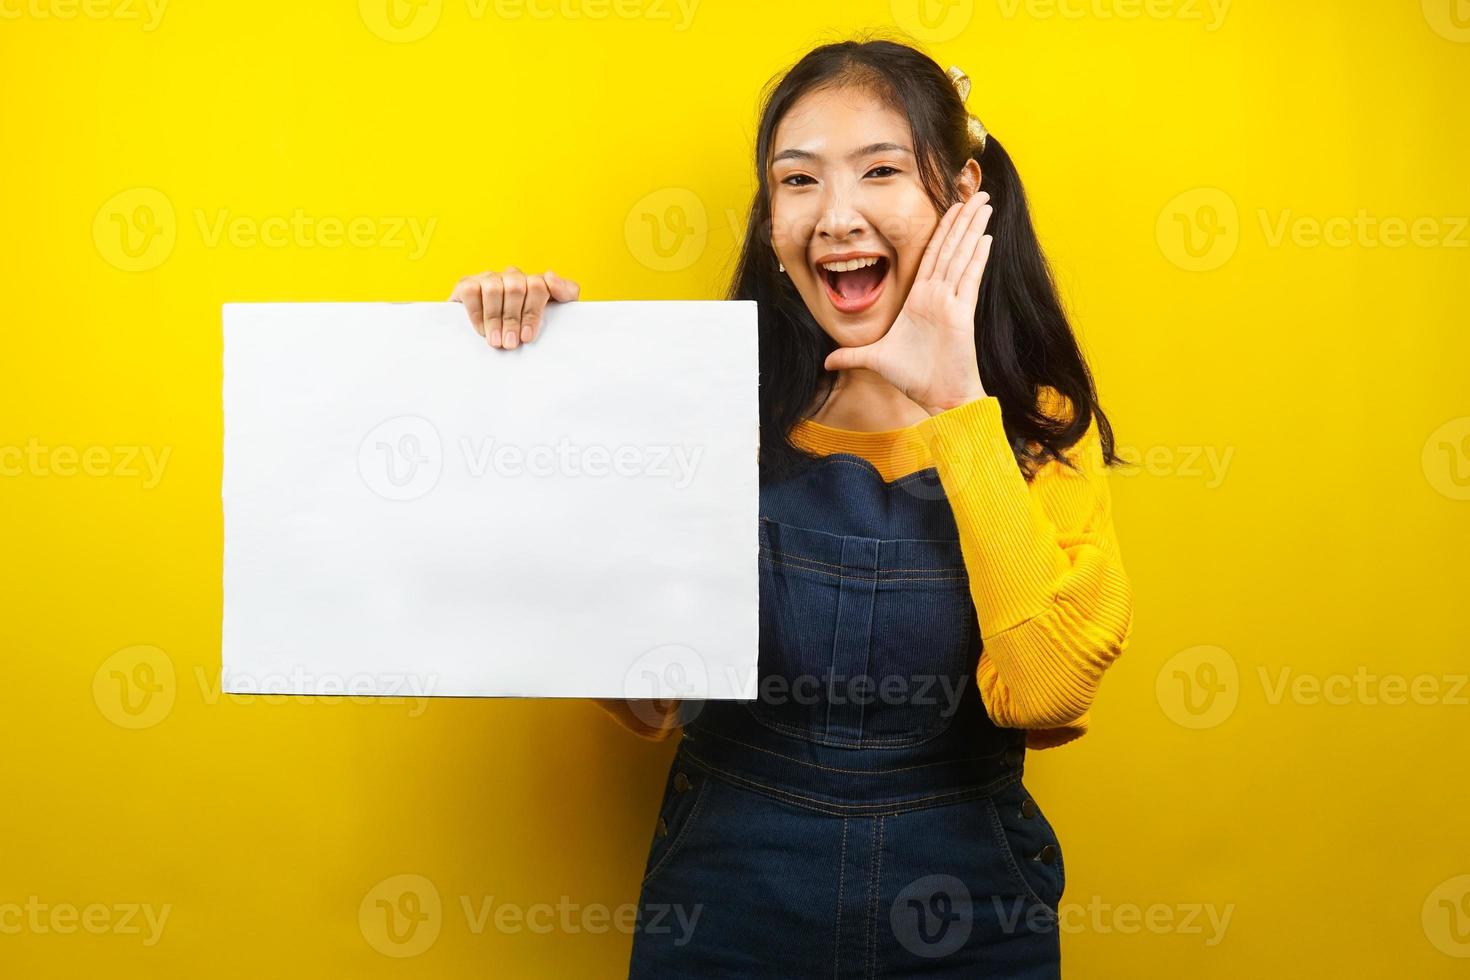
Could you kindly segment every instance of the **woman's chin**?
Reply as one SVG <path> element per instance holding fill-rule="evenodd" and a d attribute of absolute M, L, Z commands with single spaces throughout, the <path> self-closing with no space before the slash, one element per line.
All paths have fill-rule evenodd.
<path fill-rule="evenodd" d="M 839 316 L 829 310 L 819 321 L 830 338 L 841 347 L 861 347 L 878 341 L 888 332 L 896 318 L 896 311 L 891 312 L 875 307 L 856 317 Z"/>

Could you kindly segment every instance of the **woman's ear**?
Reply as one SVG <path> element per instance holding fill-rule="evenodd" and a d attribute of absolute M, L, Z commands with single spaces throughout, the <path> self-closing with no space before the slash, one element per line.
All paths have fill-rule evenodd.
<path fill-rule="evenodd" d="M 961 202 L 966 201 L 979 190 L 981 182 L 981 172 L 978 162 L 971 158 L 966 161 L 957 178 L 957 184 Z"/>

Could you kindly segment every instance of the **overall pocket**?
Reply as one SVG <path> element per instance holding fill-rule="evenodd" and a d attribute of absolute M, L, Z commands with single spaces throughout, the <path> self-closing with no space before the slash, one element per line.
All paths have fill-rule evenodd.
<path fill-rule="evenodd" d="M 987 798 L 995 844 L 1014 882 L 1021 888 L 1023 896 L 1057 914 L 1065 887 L 1065 871 L 1061 847 L 1053 828 L 1021 779 L 1008 783 Z"/>
<path fill-rule="evenodd" d="M 953 722 L 966 686 L 972 686 L 979 655 L 978 626 L 958 540 L 842 536 L 762 518 L 759 563 L 759 690 L 746 708 L 763 724 L 786 735 L 848 748 L 892 748 L 916 745 L 943 733 Z"/>
<path fill-rule="evenodd" d="M 676 753 L 668 774 L 655 825 L 642 881 L 645 885 L 656 875 L 667 867 L 689 838 L 698 821 L 710 777 L 685 762 L 681 753 Z"/>

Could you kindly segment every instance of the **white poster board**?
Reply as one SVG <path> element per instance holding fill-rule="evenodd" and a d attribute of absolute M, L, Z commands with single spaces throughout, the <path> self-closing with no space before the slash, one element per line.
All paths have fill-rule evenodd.
<path fill-rule="evenodd" d="M 551 303 L 535 342 L 510 350 L 489 348 L 457 303 L 293 303 L 224 305 L 223 591 L 222 690 L 229 693 L 466 696 L 755 698 L 757 677 L 758 387 L 756 305 L 748 300 Z"/>

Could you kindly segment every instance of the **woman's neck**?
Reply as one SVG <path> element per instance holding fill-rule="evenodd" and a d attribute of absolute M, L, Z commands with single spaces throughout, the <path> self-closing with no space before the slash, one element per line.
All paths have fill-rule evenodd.
<path fill-rule="evenodd" d="M 839 372 L 828 396 L 824 401 L 820 392 L 808 410 L 807 418 L 833 428 L 864 432 L 883 431 L 908 427 L 930 416 L 925 410 L 875 372 L 867 369 L 850 369 Z"/>

